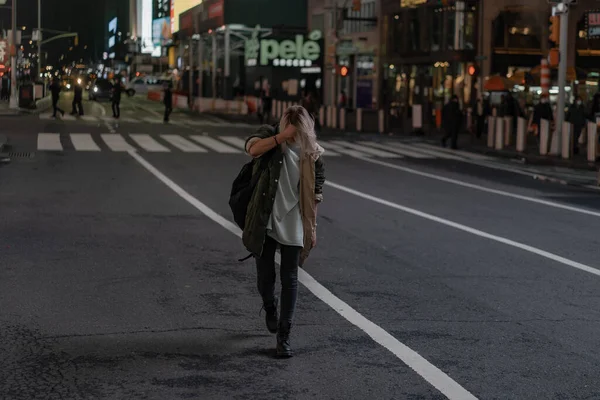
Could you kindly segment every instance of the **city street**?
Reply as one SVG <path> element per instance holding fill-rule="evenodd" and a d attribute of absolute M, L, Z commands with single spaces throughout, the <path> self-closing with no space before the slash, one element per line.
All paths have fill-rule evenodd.
<path fill-rule="evenodd" d="M 123 100 L 121 122 L 114 122 L 109 104 L 84 102 L 87 118 L 50 119 L 50 114 L 0 118 L 3 133 L 10 138 L 11 163 L 0 165 L 0 399 L 423 399 L 600 399 L 600 327 L 599 194 L 592 190 L 536 181 L 518 169 L 482 155 L 447 150 L 415 139 L 322 137 L 327 181 L 318 214 L 318 244 L 301 273 L 301 289 L 291 341 L 297 356 L 286 361 L 275 358 L 275 336 L 267 332 L 255 281 L 256 272 L 252 261 L 237 262 L 247 255 L 227 204 L 232 181 L 249 157 L 242 152 L 243 140 L 256 126 L 228 121 L 215 116 L 174 113 L 171 125 L 162 123 L 161 106 L 136 97 Z M 63 108 L 70 113 L 69 93 L 63 98 Z"/>

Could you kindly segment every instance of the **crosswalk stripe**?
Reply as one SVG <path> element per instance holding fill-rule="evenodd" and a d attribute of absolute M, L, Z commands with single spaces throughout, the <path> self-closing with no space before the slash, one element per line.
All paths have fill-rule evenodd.
<path fill-rule="evenodd" d="M 147 134 L 130 134 L 130 137 L 143 149 L 149 152 L 170 152 L 170 150 L 158 142 L 149 135 Z"/>
<path fill-rule="evenodd" d="M 184 152 L 197 153 L 206 153 L 207 150 L 184 138 L 178 135 L 172 134 L 161 135 L 161 138 L 168 142 L 173 146 L 179 149 Z"/>
<path fill-rule="evenodd" d="M 419 152 L 437 157 L 438 158 L 457 160 L 461 161 L 464 160 L 462 157 L 455 156 L 450 154 L 447 154 L 438 150 L 422 149 L 418 149 Z M 393 147 L 408 151 L 415 151 L 416 149 L 412 146 L 407 145 L 396 142 L 392 142 L 388 144 Z"/>
<path fill-rule="evenodd" d="M 88 122 L 98 122 L 98 118 L 93 116 L 83 115 L 85 116 L 81 116 L 81 119 Z"/>
<path fill-rule="evenodd" d="M 39 118 L 43 120 L 50 119 L 52 118 L 52 114 L 50 113 L 41 113 L 40 115 L 39 113 Z"/>
<path fill-rule="evenodd" d="M 74 115 L 66 114 L 60 118 L 66 121 L 75 121 L 77 119 Z"/>
<path fill-rule="evenodd" d="M 358 152 L 358 151 L 342 147 L 335 144 L 324 141 L 321 141 L 320 144 L 324 147 L 325 151 L 325 155 L 333 155 L 330 153 L 339 154 L 343 154 L 355 157 L 369 157 L 369 155 L 364 153 Z M 329 150 L 333 148 L 333 151 Z"/>
<path fill-rule="evenodd" d="M 239 137 L 233 136 L 221 136 L 220 139 L 225 142 L 234 146 L 244 151 L 245 151 L 245 146 L 246 142 L 245 139 Z"/>
<path fill-rule="evenodd" d="M 56 133 L 38 133 L 38 141 L 37 146 L 38 150 L 53 151 L 62 151 L 63 147 L 60 140 L 60 135 Z"/>
<path fill-rule="evenodd" d="M 100 147 L 96 144 L 91 135 L 86 133 L 74 133 L 69 135 L 74 148 L 78 151 L 101 151 Z"/>
<path fill-rule="evenodd" d="M 359 143 L 364 145 L 386 150 L 406 156 L 419 159 L 430 159 L 435 157 L 422 153 L 416 151 L 400 149 L 393 148 L 387 143 L 378 143 L 372 142 L 362 141 L 357 143 Z"/>
<path fill-rule="evenodd" d="M 475 160 L 487 161 L 494 160 L 492 157 L 490 157 L 461 150 L 453 150 L 442 148 L 437 147 L 433 145 L 425 143 L 415 143 L 415 146 L 422 147 L 420 148 L 434 149 L 439 151 L 443 151 L 445 153 L 453 153 Z"/>
<path fill-rule="evenodd" d="M 124 152 L 134 150 L 136 149 L 133 146 L 129 145 L 121 135 L 117 134 L 101 134 L 102 139 L 111 150 L 118 152 Z"/>
<path fill-rule="evenodd" d="M 211 137 L 207 136 L 198 135 L 194 135 L 190 138 L 203 146 L 215 151 L 219 153 L 226 153 L 231 154 L 236 153 L 240 153 L 241 151 L 237 149 L 223 143 Z"/>
<path fill-rule="evenodd" d="M 158 118 L 143 118 L 142 121 L 147 122 L 153 124 L 159 124 L 163 122 L 163 120 Z"/>
<path fill-rule="evenodd" d="M 385 158 L 402 158 L 402 156 L 397 154 L 392 153 L 387 151 L 380 150 L 350 142 L 336 141 L 332 141 L 334 144 L 346 147 L 375 156 Z"/>

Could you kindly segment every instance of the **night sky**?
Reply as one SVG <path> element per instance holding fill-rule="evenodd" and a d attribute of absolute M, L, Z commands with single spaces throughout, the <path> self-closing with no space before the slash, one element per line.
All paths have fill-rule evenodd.
<path fill-rule="evenodd" d="M 49 29 L 79 33 L 79 46 L 69 50 L 73 43 L 73 39 L 59 39 L 42 47 L 43 52 L 48 52 L 48 63 L 53 64 L 57 63 L 60 55 L 64 53 L 67 61 L 78 61 L 81 57 L 86 62 L 97 60 L 103 50 L 104 0 L 42 0 L 42 29 Z M 38 0 L 17 0 L 17 23 L 18 27 L 27 26 L 26 31 L 22 34 L 30 36 L 32 28 L 37 28 L 37 8 Z M 6 8 L 0 8 L 0 29 L 11 29 L 11 10 Z M 29 45 L 29 39 L 23 39 L 26 54 L 32 51 Z M 55 33 L 44 33 L 44 39 L 50 38 Z M 8 0 L 7 7 L 11 4 L 12 0 Z M 87 45 L 87 50 L 83 47 Z"/>

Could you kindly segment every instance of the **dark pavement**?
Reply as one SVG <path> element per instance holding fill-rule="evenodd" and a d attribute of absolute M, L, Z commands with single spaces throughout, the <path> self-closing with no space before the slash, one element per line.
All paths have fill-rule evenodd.
<path fill-rule="evenodd" d="M 533 180 L 523 166 L 434 149 L 427 158 L 334 154 L 326 158 L 325 202 L 319 207 L 318 245 L 305 267 L 292 339 L 297 356 L 290 360 L 274 359 L 275 337 L 267 333 L 256 289 L 253 263 L 236 261 L 245 255 L 227 204 L 231 182 L 248 157 L 235 149 L 233 137 L 241 138 L 253 129 L 207 118 L 175 114 L 171 125 L 147 122 L 161 112 L 137 99 L 123 102 L 124 115 L 141 121 L 114 123 L 96 107 L 89 113 L 99 121 L 54 121 L 32 116 L 0 120 L 11 142 L 12 163 L 0 166 L 0 389 L 1 399 L 445 399 L 600 399 L 600 353 L 599 250 L 600 204 L 597 191 Z M 137 152 L 113 150 L 117 136 Z M 392 154 L 398 140 L 380 139 Z M 40 147 L 56 144 L 56 137 L 61 149 L 47 151 Z M 205 151 L 192 151 L 192 141 Z"/>

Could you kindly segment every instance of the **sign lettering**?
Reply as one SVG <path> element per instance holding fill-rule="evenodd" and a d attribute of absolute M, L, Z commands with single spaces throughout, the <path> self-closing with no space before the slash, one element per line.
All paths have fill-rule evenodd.
<path fill-rule="evenodd" d="M 310 67 L 314 61 L 317 61 L 321 56 L 321 46 L 319 42 L 322 37 L 321 31 L 313 31 L 306 37 L 303 35 L 296 35 L 294 39 L 265 39 L 259 40 L 258 37 L 259 26 L 253 33 L 251 38 L 246 41 L 246 48 L 245 53 L 247 66 L 252 66 L 256 65 L 265 66 L 269 65 L 280 66 Z"/>

